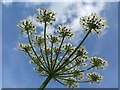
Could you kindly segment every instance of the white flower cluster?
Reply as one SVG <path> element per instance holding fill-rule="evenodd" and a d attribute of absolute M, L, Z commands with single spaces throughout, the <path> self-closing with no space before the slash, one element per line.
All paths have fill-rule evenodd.
<path fill-rule="evenodd" d="M 42 68 L 37 65 L 34 66 L 36 67 L 32 68 L 36 71 L 38 71 L 36 72 L 40 75 L 38 76 L 46 75 L 48 74 L 42 69 Z"/>
<path fill-rule="evenodd" d="M 77 82 L 78 80 L 81 81 L 84 79 L 84 73 L 79 70 L 80 69 L 75 68 L 73 69 L 72 70 L 73 74 L 72 74 L 74 78 L 78 79 Z"/>
<path fill-rule="evenodd" d="M 88 53 L 85 48 L 84 46 L 80 46 L 76 52 L 76 55 L 82 58 L 88 59 L 87 58 L 87 53 Z"/>
<path fill-rule="evenodd" d="M 90 14 L 92 15 L 85 16 L 81 18 L 80 19 L 80 24 L 83 28 L 84 32 L 86 33 L 90 30 L 92 30 L 92 32 L 95 32 L 98 37 L 101 33 L 103 29 L 104 30 L 106 27 L 107 29 L 107 24 L 106 20 L 101 17 L 97 16 L 97 14 L 95 13 Z"/>
<path fill-rule="evenodd" d="M 35 35 L 35 39 L 34 44 L 40 46 L 42 43 L 43 45 L 44 39 L 41 35 L 40 35 Z"/>
<path fill-rule="evenodd" d="M 66 37 L 71 38 L 73 35 L 72 31 L 71 33 L 71 28 L 66 25 L 62 24 L 63 25 L 59 25 L 58 28 L 57 32 L 59 35 L 59 37 Z"/>
<path fill-rule="evenodd" d="M 87 66 L 86 59 L 84 58 L 78 57 L 74 60 L 74 64 L 78 67 L 82 67 Z"/>
<path fill-rule="evenodd" d="M 99 69 L 106 69 L 104 68 L 108 65 L 107 61 L 104 60 L 104 59 L 97 57 L 92 57 L 90 60 L 90 62 L 92 65 L 93 66 L 97 69 L 101 70 Z"/>
<path fill-rule="evenodd" d="M 54 47 L 53 49 L 56 55 L 61 53 L 61 50 L 60 52 L 58 47 Z"/>
<path fill-rule="evenodd" d="M 46 53 L 48 57 L 51 53 L 51 48 L 47 48 L 45 52 L 45 50 L 43 46 L 42 49 L 44 56 Z"/>
<path fill-rule="evenodd" d="M 91 72 L 93 73 L 88 73 L 87 76 L 87 78 L 90 83 L 95 83 L 93 82 L 100 83 L 100 80 L 101 82 L 103 78 L 104 77 L 95 72 Z"/>
<path fill-rule="evenodd" d="M 48 35 L 47 36 L 51 43 L 58 43 L 60 41 L 58 36 Z"/>
<path fill-rule="evenodd" d="M 71 88 L 75 88 L 79 86 L 77 84 L 79 83 L 77 83 L 75 78 L 73 77 L 66 77 L 64 81 L 63 82 L 65 85 Z"/>
<path fill-rule="evenodd" d="M 17 26 L 21 29 L 21 33 L 24 33 L 25 34 L 34 32 L 36 29 L 36 27 L 31 21 L 27 20 L 24 20 L 20 21 L 20 22 Z"/>
<path fill-rule="evenodd" d="M 19 43 L 19 47 L 18 50 L 22 51 L 26 54 L 28 53 L 26 52 L 31 52 L 31 45 L 29 44 L 25 44 Z"/>
<path fill-rule="evenodd" d="M 47 25 L 52 25 L 55 20 L 56 20 L 55 17 L 55 13 L 52 11 L 48 9 L 43 9 L 45 10 L 38 8 L 37 11 L 38 11 L 38 15 L 35 16 L 37 22 L 44 23 L 45 23 L 46 21 Z"/>
<path fill-rule="evenodd" d="M 32 58 L 30 62 L 35 61 L 36 62 L 39 63 L 39 61 L 38 58 L 42 61 L 42 63 L 44 63 L 44 61 L 42 60 L 42 56 L 41 55 L 37 55 L 37 56 L 36 55 L 31 54 L 31 57 Z M 33 63 L 30 63 L 30 64 L 33 64 Z M 38 56 L 38 57 L 37 57 Z"/>
<path fill-rule="evenodd" d="M 73 48 L 71 43 L 66 43 L 68 44 L 63 44 L 63 45 L 62 49 L 64 50 L 64 52 L 72 53 L 71 52 L 75 49 Z"/>

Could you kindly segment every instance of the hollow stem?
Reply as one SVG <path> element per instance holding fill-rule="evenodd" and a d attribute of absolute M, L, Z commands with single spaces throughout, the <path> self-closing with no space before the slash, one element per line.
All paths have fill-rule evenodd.
<path fill-rule="evenodd" d="M 48 76 L 44 82 L 43 83 L 38 90 L 44 90 L 45 88 L 52 78 L 51 76 Z"/>

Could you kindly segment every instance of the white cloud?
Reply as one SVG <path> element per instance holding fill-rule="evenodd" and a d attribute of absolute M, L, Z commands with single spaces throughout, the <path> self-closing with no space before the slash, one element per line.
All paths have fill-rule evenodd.
<path fill-rule="evenodd" d="M 58 14 L 56 14 L 56 20 L 57 18 L 56 22 L 57 24 L 62 23 L 67 23 L 69 27 L 70 26 L 72 27 L 72 31 L 75 35 L 76 39 L 77 38 L 82 34 L 83 34 L 83 32 L 79 24 L 79 21 L 80 17 L 84 16 L 85 15 L 92 14 L 90 13 L 95 12 L 99 14 L 100 14 L 103 9 L 104 11 L 105 5 L 106 7 L 106 2 L 102 2 L 104 0 L 100 0 L 101 2 L 97 2 L 94 0 L 88 0 L 87 2 L 84 0 L 79 0 L 82 2 L 74 2 L 74 0 L 69 0 L 69 2 L 51 2 L 49 8 Z M 31 5 L 37 6 L 40 5 L 38 6 L 42 5 L 42 2 L 40 2 L 38 3 L 39 0 L 37 2 L 36 0 L 32 3 L 28 3 L 26 2 L 29 0 L 24 0 L 25 3 L 23 4 L 27 7 L 31 7 Z M 33 21 L 34 24 L 37 25 L 38 28 L 43 28 L 43 25 L 39 24 L 35 19 L 33 14 L 32 16 L 25 17 L 28 19 L 32 21 Z M 3 3 L 8 5 L 16 0 L 2 0 Z M 49 27 L 47 31 L 47 33 L 53 33 L 55 29 L 53 27 Z M 79 42 L 77 41 L 78 39 L 75 40 L 76 41 L 75 43 Z M 70 20 L 70 23 L 68 23 L 68 20 Z M 18 0 L 18 2 L 22 2 L 19 0 Z M 28 1 L 31 2 L 32 2 L 32 0 Z M 40 33 L 43 34 L 43 32 Z M 80 40 L 80 37 L 79 39 Z"/>
<path fill-rule="evenodd" d="M 57 20 L 56 21 L 57 25 L 59 23 L 65 23 L 69 24 L 68 25 L 72 27 L 72 31 L 74 32 L 75 36 L 76 37 L 73 39 L 72 39 L 76 45 L 81 38 L 77 39 L 82 33 L 83 35 L 83 32 L 79 24 L 79 21 L 80 17 L 84 16 L 85 15 L 91 14 L 93 12 L 97 12 L 95 13 L 100 14 L 103 9 L 104 11 L 105 5 L 106 7 L 106 2 L 102 2 L 104 0 L 100 0 L 101 2 L 97 2 L 94 0 L 89 0 L 86 2 L 85 0 L 81 0 L 81 2 L 74 2 L 74 0 L 70 0 L 70 2 L 51 2 L 49 8 L 55 12 L 57 13 L 56 16 Z M 35 19 L 33 14 L 32 16 L 29 16 L 26 18 L 30 20 L 40 28 L 43 28 L 43 25 L 39 24 Z M 47 33 L 53 33 L 54 30 L 56 30 L 52 27 L 49 27 L 47 31 Z M 37 1 L 36 1 L 32 4 L 36 6 L 37 5 L 42 5 L 42 3 L 37 3 Z M 26 3 L 25 2 L 26 7 L 32 6 L 31 5 L 31 3 Z M 10 3 L 14 2 L 14 0 L 10 0 Z M 69 19 L 70 21 L 70 23 L 67 23 Z M 5 2 L 6 4 L 6 0 L 2 0 Z M 24 2 L 28 1 L 26 0 L 24 0 Z M 75 16 L 75 17 L 72 16 L 76 15 Z M 43 32 L 40 33 L 43 34 Z M 31 2 L 30 0 L 29 2 Z M 18 1 L 19 3 L 19 0 Z"/>
<path fill-rule="evenodd" d="M 28 16 L 27 19 L 31 21 L 38 27 L 42 27 L 42 25 L 35 20 L 34 16 Z"/>
<path fill-rule="evenodd" d="M 73 19 L 70 21 L 72 22 L 68 24 L 74 29 L 71 31 L 75 32 L 80 31 L 79 18 L 85 15 L 90 14 L 93 12 L 95 12 L 99 14 L 104 8 L 105 4 L 105 2 L 96 2 L 96 6 L 94 6 L 93 2 L 85 2 L 84 4 L 80 2 L 74 2 L 76 3 L 71 2 L 67 3 L 51 3 L 50 9 L 51 9 L 57 13 L 56 17 L 57 19 L 57 21 L 55 22 L 59 23 L 57 22 L 62 23 L 67 23 L 67 19 Z M 77 17 L 75 18 L 72 17 L 72 15 L 74 14 L 74 12 Z"/>
<path fill-rule="evenodd" d="M 27 7 L 31 7 L 36 5 L 40 5 L 42 1 L 43 2 L 71 2 L 69 3 L 76 2 L 89 2 L 87 3 L 96 2 L 119 2 L 119 0 L 96 0 L 98 1 L 94 0 L 86 0 L 88 1 L 84 0 L 1 0 L 0 3 L 1 1 L 4 5 L 9 6 L 14 2 L 26 2 L 25 6 Z M 31 3 L 27 4 L 29 3 L 27 2 L 32 2 L 30 6 L 30 4 Z"/>
<path fill-rule="evenodd" d="M 50 3 L 50 4 L 49 8 L 55 12 L 57 13 L 56 16 L 56 24 L 67 23 L 67 25 L 68 25 L 72 27 L 72 31 L 75 35 L 76 36 L 81 36 L 79 35 L 83 34 L 83 32 L 79 24 L 79 21 L 80 17 L 84 16 L 85 15 L 92 14 L 90 13 L 97 12 L 95 13 L 100 14 L 102 10 L 104 10 L 106 3 L 107 2 L 92 2 L 96 0 L 89 0 L 89 2 L 85 2 L 85 0 L 81 0 L 84 2 L 66 2 L 62 3 L 54 2 Z M 28 16 L 27 18 L 30 20 L 39 27 L 43 27 L 43 26 L 37 23 L 33 16 Z M 48 31 L 47 29 L 47 33 L 53 33 L 54 28 L 52 27 L 50 28 L 49 29 Z M 68 20 L 70 20 L 70 23 L 68 23 Z M 76 42 L 78 42 L 77 39 Z M 42 33 L 43 35 L 43 32 Z"/>

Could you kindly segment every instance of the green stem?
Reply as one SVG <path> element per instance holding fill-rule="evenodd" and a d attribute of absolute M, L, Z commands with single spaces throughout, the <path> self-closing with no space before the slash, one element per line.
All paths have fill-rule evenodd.
<path fill-rule="evenodd" d="M 62 74 L 55 74 L 58 75 L 64 75 L 73 74 L 74 72 L 67 73 L 61 72 L 60 73 Z M 81 70 L 80 72 L 84 72 L 89 70 L 95 67 L 93 66 L 89 67 L 89 68 L 85 70 Z M 71 69 L 75 67 L 73 67 L 69 69 L 66 69 L 66 71 L 70 70 Z"/>
<path fill-rule="evenodd" d="M 55 78 L 54 78 L 57 82 L 65 86 L 66 85 L 59 80 Z"/>
<path fill-rule="evenodd" d="M 44 90 L 44 89 L 52 78 L 51 76 L 48 76 L 44 82 L 43 83 L 38 90 Z"/>
<path fill-rule="evenodd" d="M 36 52 L 33 47 L 30 37 L 28 30 L 27 32 L 28 36 L 28 40 L 34 53 L 39 61 L 46 70 L 44 71 L 47 71 L 46 67 L 44 65 L 40 59 L 39 58 Z"/>
<path fill-rule="evenodd" d="M 62 58 L 57 65 L 55 69 L 55 71 L 63 60 L 66 55 L 67 55 L 68 51 L 66 51 L 66 52 Z"/>
<path fill-rule="evenodd" d="M 52 68 L 53 62 L 52 61 L 53 49 L 53 43 L 51 43 L 51 70 Z"/>
<path fill-rule="evenodd" d="M 88 31 L 88 32 L 81 42 L 75 49 L 72 53 L 63 63 L 56 71 L 56 72 L 60 70 L 62 66 L 66 63 L 68 59 L 70 59 L 77 50 L 83 43 L 91 32 L 91 30 Z"/>
<path fill-rule="evenodd" d="M 64 66 L 60 68 L 62 69 L 63 68 L 76 59 L 78 56 L 76 56 L 70 61 L 66 62 L 66 64 L 62 65 Z M 76 65 L 73 66 L 73 67 L 74 68 Z M 71 66 L 70 70 L 72 68 Z"/>
<path fill-rule="evenodd" d="M 48 69 L 50 69 L 50 67 L 48 57 L 47 52 L 46 39 L 46 29 L 47 25 L 45 21 L 44 33 L 44 40 L 45 48 L 46 60 L 47 58 Z"/>
<path fill-rule="evenodd" d="M 44 57 L 43 52 L 41 46 L 40 47 L 40 52 L 44 61 L 47 68 L 45 69 L 48 69 L 47 63 Z"/>
<path fill-rule="evenodd" d="M 75 81 L 73 82 L 80 83 L 87 83 L 91 81 Z M 63 80 L 72 81 L 70 79 L 61 78 L 59 79 Z"/>
<path fill-rule="evenodd" d="M 75 68 L 76 65 L 73 66 L 67 69 L 65 69 L 61 72 L 60 73 L 64 72 L 63 73 L 66 71 L 71 70 L 69 69 Z"/>
<path fill-rule="evenodd" d="M 62 45 L 64 40 L 64 37 L 63 37 L 60 45 L 58 50 L 58 54 L 56 55 L 55 62 L 53 66 L 53 70 L 54 69 L 57 61 L 57 59 L 61 50 Z"/>
<path fill-rule="evenodd" d="M 29 56 L 34 62 L 36 64 L 45 71 L 46 71 L 43 67 L 38 64 L 32 57 L 28 51 L 26 51 Z"/>

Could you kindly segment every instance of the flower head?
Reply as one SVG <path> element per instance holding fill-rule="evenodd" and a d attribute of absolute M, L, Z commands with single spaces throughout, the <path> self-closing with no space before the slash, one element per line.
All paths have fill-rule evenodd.
<path fill-rule="evenodd" d="M 40 46 L 42 43 L 43 45 L 44 39 L 41 35 L 40 35 L 35 35 L 35 39 L 34 44 Z"/>
<path fill-rule="evenodd" d="M 100 82 L 103 78 L 103 76 L 101 76 L 97 73 L 95 72 L 91 72 L 93 73 L 88 73 L 87 76 L 89 82 L 92 83 L 97 82 L 95 83 L 100 83 Z"/>
<path fill-rule="evenodd" d="M 25 34 L 34 32 L 36 29 L 36 27 L 31 21 L 27 20 L 24 20 L 20 21 L 20 22 L 17 26 L 21 29 L 21 33 L 24 33 Z"/>
<path fill-rule="evenodd" d="M 47 36 L 51 43 L 58 43 L 59 42 L 59 38 L 56 36 L 51 35 L 47 35 Z"/>
<path fill-rule="evenodd" d="M 59 48 L 58 47 L 54 47 L 53 49 L 56 55 L 61 53 L 61 50 L 59 53 Z"/>
<path fill-rule="evenodd" d="M 70 53 L 75 49 L 73 48 L 71 43 L 66 43 L 68 44 L 64 44 L 62 48 L 65 52 L 66 52 Z"/>
<path fill-rule="evenodd" d="M 100 35 L 102 31 L 103 30 L 107 27 L 107 23 L 106 20 L 101 17 L 97 16 L 97 14 L 95 13 L 90 14 L 92 15 L 82 17 L 81 19 L 80 17 L 80 23 L 83 28 L 85 33 L 86 33 L 90 30 L 93 30 L 91 31 L 96 33 L 96 35 Z"/>
<path fill-rule="evenodd" d="M 84 73 L 79 70 L 80 69 L 74 68 L 73 68 L 72 72 L 74 73 L 72 74 L 74 78 L 79 79 L 77 80 L 82 81 L 84 78 Z"/>
<path fill-rule="evenodd" d="M 59 25 L 58 28 L 57 32 L 59 35 L 59 37 L 66 37 L 71 38 L 73 35 L 72 31 L 71 33 L 71 28 L 65 25 Z"/>
<path fill-rule="evenodd" d="M 74 61 L 75 65 L 78 67 L 82 66 L 81 67 L 87 66 L 86 59 L 79 57 L 77 57 Z"/>
<path fill-rule="evenodd" d="M 20 43 L 19 45 L 19 49 L 18 50 L 22 51 L 26 54 L 28 53 L 26 52 L 31 52 L 31 45 L 29 44 L 24 44 Z"/>
<path fill-rule="evenodd" d="M 41 23 L 45 23 L 46 21 L 47 25 L 52 25 L 55 20 L 56 20 L 55 17 L 55 13 L 52 13 L 54 12 L 48 9 L 42 9 L 38 8 L 37 11 L 38 11 L 38 15 L 35 16 L 36 20 Z"/>
<path fill-rule="evenodd" d="M 76 52 L 76 55 L 81 57 L 82 58 L 87 58 L 87 52 L 84 46 L 80 46 Z"/>
<path fill-rule="evenodd" d="M 67 77 L 66 79 L 65 77 L 64 83 L 65 85 L 71 88 L 75 88 L 79 86 L 76 85 L 79 83 L 77 83 L 75 78 L 71 77 Z"/>
<path fill-rule="evenodd" d="M 104 60 L 104 59 L 96 57 L 92 57 L 90 63 L 97 69 L 106 69 L 104 68 L 108 65 L 107 61 Z"/>

